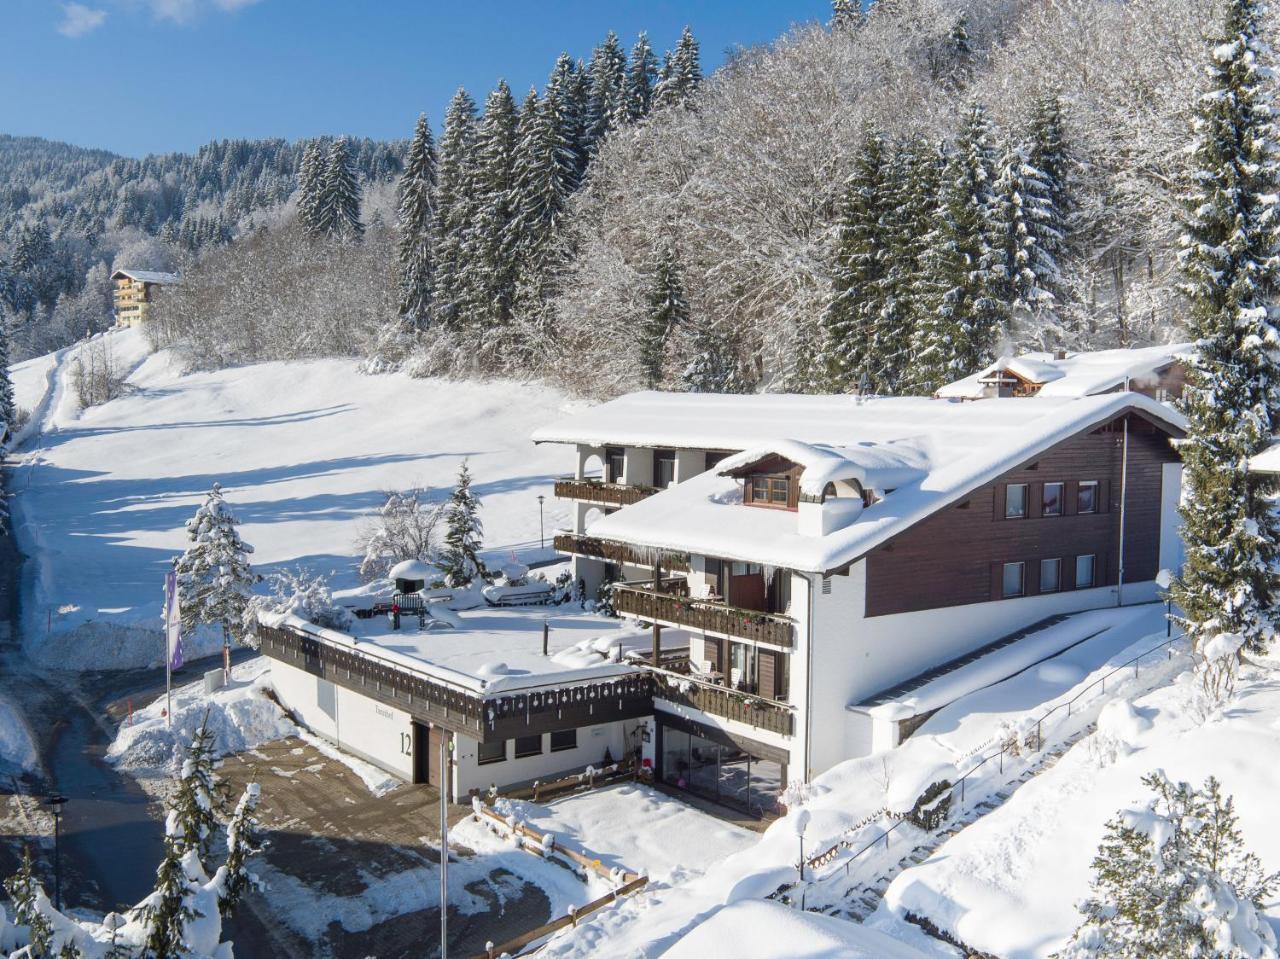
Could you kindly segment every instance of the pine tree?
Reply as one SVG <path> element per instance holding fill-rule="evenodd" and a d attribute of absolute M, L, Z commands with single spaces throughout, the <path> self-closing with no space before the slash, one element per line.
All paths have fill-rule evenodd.
<path fill-rule="evenodd" d="M 219 909 L 224 920 L 230 918 L 246 891 L 252 888 L 261 888 L 261 882 L 247 867 L 248 860 L 262 851 L 263 846 L 259 832 L 259 823 L 256 812 L 260 799 L 260 785 L 255 782 L 247 785 L 227 826 L 226 846 L 227 854 L 222 870 L 222 884 L 219 899 Z"/>
<path fill-rule="evenodd" d="M 641 32 L 632 50 L 626 73 L 625 104 L 627 117 L 630 122 L 635 122 L 646 117 L 651 109 L 654 89 L 658 75 L 658 66 L 656 57 L 648 40 L 647 34 Z"/>
<path fill-rule="evenodd" d="M 1030 164 L 1028 148 L 1011 144 L 1002 156 L 994 188 L 993 224 L 1000 299 L 1007 304 L 1012 315 L 1023 320 L 1033 319 L 1038 327 L 1057 326 L 1052 314 L 1061 280 L 1056 257 L 1062 239 L 1054 224 L 1059 220 L 1053 209 L 1050 188 L 1043 173 Z"/>
<path fill-rule="evenodd" d="M 1184 464 L 1183 536 L 1188 557 L 1173 593 L 1189 635 L 1199 647 L 1217 634 L 1242 636 L 1250 650 L 1259 651 L 1268 644 L 1276 624 L 1278 525 L 1272 502 L 1275 484 L 1248 474 L 1248 459 L 1268 445 L 1280 426 L 1280 334 L 1276 322 L 1280 285 L 1275 197 L 1280 192 L 1269 71 L 1272 57 L 1263 39 L 1263 14 L 1259 0 L 1228 0 L 1222 37 L 1211 44 L 1209 87 L 1196 106 L 1193 188 L 1187 199 L 1188 214 L 1181 257 L 1185 294 L 1190 304 L 1188 328 L 1197 350 L 1187 358 L 1188 380 L 1182 406 L 1190 425 L 1179 448 Z"/>
<path fill-rule="evenodd" d="M 438 324 L 450 329 L 459 329 L 471 314 L 473 305 L 469 297 L 468 275 L 476 212 L 474 184 L 476 130 L 476 106 L 469 94 L 461 87 L 455 94 L 446 112 L 444 130 L 440 143 L 437 173 L 434 313 Z"/>
<path fill-rule="evenodd" d="M 168 818 L 167 831 L 173 838 L 180 853 L 194 851 L 207 873 L 217 828 L 217 813 L 223 801 L 223 794 L 214 774 L 213 735 L 207 730 L 207 714 L 205 721 L 194 734 L 189 744 Z"/>
<path fill-rule="evenodd" d="M 10 338 L 7 326 L 0 316 L 0 446 L 4 443 L 17 424 L 17 411 L 13 387 L 10 375 Z"/>
<path fill-rule="evenodd" d="M 426 115 L 420 115 L 409 150 L 399 188 L 398 220 L 399 228 L 398 262 L 401 297 L 400 312 L 415 328 L 424 329 L 430 322 L 434 281 L 433 270 L 434 263 L 436 164 L 434 141 Z"/>
<path fill-rule="evenodd" d="M 975 103 L 946 166 L 939 203 L 938 224 L 930 239 L 930 275 L 938 290 L 934 302 L 920 317 L 913 344 L 915 360 L 910 378 L 915 389 L 928 393 L 991 362 L 1007 309 L 999 297 L 999 263 L 993 243 L 992 186 L 994 159 L 985 109 Z"/>
<path fill-rule="evenodd" d="M 1048 208 L 1051 218 L 1047 225 L 1060 237 L 1060 249 L 1065 249 L 1069 239 L 1069 225 L 1075 206 L 1072 187 L 1074 162 L 1066 138 L 1061 99 L 1053 94 L 1038 97 L 1034 105 L 1027 135 L 1027 159 L 1030 166 L 1039 172 L 1047 190 Z"/>
<path fill-rule="evenodd" d="M 179 959 L 184 954 L 188 924 L 202 915 L 192 905 L 196 885 L 188 878 L 181 843 L 175 836 L 167 835 L 164 842 L 165 853 L 157 872 L 157 879 L 154 891 L 135 909 L 134 916 L 148 929 L 143 949 L 146 959 Z"/>
<path fill-rule="evenodd" d="M 298 215 L 305 231 L 312 236 L 318 236 L 320 232 L 318 211 L 321 199 L 325 170 L 325 158 L 320 141 L 312 140 L 306 147 L 301 164 L 298 179 Z M 194 247 L 194 237 L 188 245 Z"/>
<path fill-rule="evenodd" d="M 175 562 L 183 630 L 190 630 L 201 624 L 221 625 L 225 637 L 241 623 L 250 588 L 257 580 L 246 558 L 254 549 L 242 541 L 236 527 L 240 523 L 224 502 L 221 485 L 216 482 L 205 502 L 186 525 L 189 547 Z"/>
<path fill-rule="evenodd" d="M 627 68 L 626 57 L 615 33 L 610 31 L 603 42 L 594 52 L 587 72 L 590 82 L 590 93 L 585 121 L 585 134 L 589 152 L 593 154 L 607 135 L 626 121 L 628 116 L 626 100 L 627 89 L 626 82 Z"/>
<path fill-rule="evenodd" d="M 708 322 L 696 324 L 690 337 L 689 348 L 690 359 L 681 377 L 682 386 L 687 392 L 710 393 L 742 393 L 743 389 L 733 344 L 730 338 L 717 331 Z"/>
<path fill-rule="evenodd" d="M 829 374 L 833 391 L 850 391 L 865 382 L 876 392 L 888 387 L 886 371 L 896 358 L 886 354 L 886 343 L 879 327 L 885 312 L 885 278 L 889 251 L 884 242 L 885 220 L 891 211 L 887 147 L 881 134 L 869 128 L 864 135 L 841 205 L 832 282 L 832 297 L 825 319 L 831 352 Z"/>
<path fill-rule="evenodd" d="M 1223 797 L 1219 783 L 1211 777 L 1200 791 L 1185 783 L 1174 784 L 1160 771 L 1142 778 L 1155 797 L 1146 809 L 1111 819 L 1093 865 L 1095 875 L 1091 897 L 1080 906 L 1084 921 L 1058 959 L 1135 959 L 1194 956 L 1203 959 L 1276 959 L 1276 938 L 1260 912 L 1277 878 L 1265 875 L 1257 858 L 1245 851 L 1231 797 Z"/>
<path fill-rule="evenodd" d="M 668 339 L 678 330 L 689 324 L 689 313 L 680 266 L 674 244 L 668 240 L 660 245 L 655 255 L 648 298 L 648 309 L 639 331 L 639 359 L 641 376 L 648 389 L 653 389 L 662 384 Z"/>
<path fill-rule="evenodd" d="M 970 42 L 967 15 L 961 14 L 955 23 L 949 36 L 945 62 L 945 79 L 950 86 L 961 87 L 969 83 L 972 78 L 975 60 L 975 55 Z"/>
<path fill-rule="evenodd" d="M 13 907 L 16 925 L 26 928 L 27 942 L 35 959 L 46 955 L 52 942 L 53 932 L 50 920 L 39 910 L 39 901 L 44 894 L 39 881 L 35 878 L 33 864 L 29 848 L 24 845 L 19 870 L 14 876 L 6 880 L 3 885 Z"/>
<path fill-rule="evenodd" d="M 690 29 L 686 25 L 675 48 L 665 57 L 661 78 L 654 92 L 654 106 L 687 106 L 702 81 L 699 46 Z"/>
<path fill-rule="evenodd" d="M 319 235 L 343 238 L 358 238 L 363 235 L 364 227 L 360 220 L 360 189 L 346 138 L 337 138 L 330 148 L 326 163 L 320 194 L 315 211 L 315 227 Z"/>
<path fill-rule="evenodd" d="M 486 329 L 502 328 L 510 322 L 515 301 L 517 240 L 514 228 L 518 120 L 515 102 L 505 81 L 501 81 L 487 99 L 477 135 L 474 178 L 476 206 L 475 226 L 472 241 L 471 298 L 475 305 L 473 314 L 477 322 Z"/>
<path fill-rule="evenodd" d="M 480 501 L 471 490 L 471 477 L 465 459 L 460 468 L 456 485 L 445 508 L 446 533 L 444 543 L 445 548 L 439 565 L 450 586 L 463 586 L 472 582 L 476 577 L 484 574 L 485 568 L 479 556 L 483 538 L 483 524 L 479 517 Z"/>

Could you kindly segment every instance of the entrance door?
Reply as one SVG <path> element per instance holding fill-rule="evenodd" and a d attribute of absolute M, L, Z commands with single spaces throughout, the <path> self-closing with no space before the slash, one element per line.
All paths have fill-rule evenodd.
<path fill-rule="evenodd" d="M 418 784 L 431 783 L 430 764 L 429 760 L 430 752 L 430 746 L 429 742 L 431 730 L 423 723 L 412 721 L 413 745 L 413 783 Z"/>
<path fill-rule="evenodd" d="M 427 775 L 426 782 L 440 789 L 443 782 L 446 788 L 451 787 L 447 764 L 444 774 L 441 773 L 440 754 L 441 743 L 451 734 L 439 727 L 433 726 L 426 730 L 428 734 L 424 738 L 427 744 Z M 449 800 L 453 798 L 450 792 Z"/>

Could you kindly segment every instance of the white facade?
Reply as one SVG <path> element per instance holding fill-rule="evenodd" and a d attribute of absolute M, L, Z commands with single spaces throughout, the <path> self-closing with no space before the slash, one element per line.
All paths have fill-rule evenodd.
<path fill-rule="evenodd" d="M 633 720 L 582 727 L 576 730 L 577 747 L 552 752 L 550 733 L 541 735 L 541 750 L 540 754 L 515 758 L 515 740 L 505 741 L 505 760 L 481 764 L 479 760 L 479 741 L 465 736 L 457 736 L 454 758 L 456 796 L 466 797 L 472 789 L 482 792 L 494 784 L 502 787 L 539 780 L 548 781 L 566 774 L 581 773 L 589 766 L 598 770 L 602 768 L 607 751 L 613 761 L 622 760 L 637 743 L 638 737 L 633 734 L 643 720 Z"/>

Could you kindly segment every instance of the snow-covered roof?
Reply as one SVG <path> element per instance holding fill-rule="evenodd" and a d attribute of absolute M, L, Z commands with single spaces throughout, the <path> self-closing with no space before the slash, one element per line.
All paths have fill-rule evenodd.
<path fill-rule="evenodd" d="M 700 553 L 739 561 L 758 562 L 802 571 L 827 572 L 841 568 L 898 533 L 1068 437 L 1133 410 L 1180 432 L 1186 425 L 1179 413 L 1139 393 L 1118 393 L 1077 399 L 992 399 L 979 403 L 917 398 L 880 398 L 847 407 L 844 419 L 845 449 L 811 456 L 815 477 L 832 468 L 837 456 L 853 456 L 862 444 L 871 444 L 869 456 L 886 449 L 912 451 L 901 459 L 921 469 L 911 480 L 893 487 L 895 492 L 862 511 L 854 522 L 821 536 L 801 535 L 794 512 L 739 507 L 743 496 L 739 482 L 715 469 L 592 522 L 587 531 L 592 536 L 665 550 Z M 801 451 L 789 443 L 755 445 L 748 457 L 764 450 L 787 449 L 798 456 Z"/>
<path fill-rule="evenodd" d="M 908 441 L 884 443 L 871 441 L 855 446 L 836 447 L 790 440 L 778 440 L 727 458 L 718 465 L 719 475 L 731 475 L 768 456 L 779 456 L 801 467 L 801 490 L 808 495 L 819 496 L 828 483 L 855 480 L 863 489 L 888 490 L 922 478 L 928 472 L 929 458 L 927 437 L 919 442 Z"/>
<path fill-rule="evenodd" d="M 1280 441 L 1275 441 L 1264 451 L 1250 458 L 1249 463 L 1249 468 L 1251 472 L 1266 474 L 1280 474 Z"/>
<path fill-rule="evenodd" d="M 112 279 L 124 277 L 140 282 L 149 284 L 168 285 L 180 283 L 181 279 L 179 274 L 165 272 L 119 269 L 112 274 Z"/>
<path fill-rule="evenodd" d="M 434 567 L 424 561 L 417 559 L 407 559 L 396 564 L 388 571 L 388 578 L 393 580 L 400 579 L 426 581 L 435 577 L 436 571 Z"/>
<path fill-rule="evenodd" d="M 627 653 L 652 649 L 652 633 L 608 617 L 585 613 L 557 613 L 546 607 L 498 609 L 490 608 L 452 612 L 463 628 L 431 628 L 419 631 L 416 618 L 404 616 L 401 630 L 393 630 L 387 617 L 354 620 L 349 633 L 321 627 L 293 614 L 261 616 L 268 625 L 286 625 L 313 635 L 325 642 L 478 694 L 496 694 L 543 685 L 596 681 L 633 672 L 638 668 L 629 664 Z M 663 647 L 688 646 L 688 633 L 674 629 L 662 631 Z M 544 619 L 548 626 L 548 656 L 542 654 L 542 630 Z"/>
<path fill-rule="evenodd" d="M 979 372 L 942 387 L 936 392 L 939 397 L 973 399 L 984 397 L 984 389 L 998 373 L 1007 371 L 1030 383 L 1043 384 L 1037 396 L 1075 398 L 1109 392 L 1123 387 L 1126 381 L 1142 382 L 1151 378 L 1182 355 L 1191 351 L 1193 344 L 1175 344 L 1132 349 L 1118 349 L 1070 354 L 1061 360 L 1052 353 L 1030 353 L 1015 357 L 1004 356 Z"/>

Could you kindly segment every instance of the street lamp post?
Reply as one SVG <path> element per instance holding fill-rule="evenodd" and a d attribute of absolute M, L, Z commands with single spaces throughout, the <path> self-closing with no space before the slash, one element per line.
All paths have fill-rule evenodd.
<path fill-rule="evenodd" d="M 1167 628 L 1166 633 L 1167 638 L 1171 638 L 1172 622 L 1172 595 L 1170 591 L 1173 581 L 1173 573 L 1168 569 L 1161 569 L 1156 576 L 1156 583 L 1159 588 L 1165 591 L 1166 609 L 1166 624 Z"/>
<path fill-rule="evenodd" d="M 543 507 L 545 496 L 540 493 L 537 497 L 539 506 L 540 524 L 540 549 L 545 549 L 545 544 L 544 513 Z"/>
<path fill-rule="evenodd" d="M 54 879 L 54 900 L 55 908 L 60 912 L 62 908 L 60 874 L 60 817 L 63 805 L 68 801 L 66 796 L 55 795 L 46 798 L 43 803 L 50 807 L 53 813 L 55 821 Z"/>
<path fill-rule="evenodd" d="M 805 879 L 804 837 L 810 820 L 810 811 L 802 808 L 797 813 L 793 823 L 794 830 L 799 842 L 799 881 L 802 886 L 802 893 L 801 908 L 804 909 L 804 895 L 807 890 L 803 886 Z"/>

